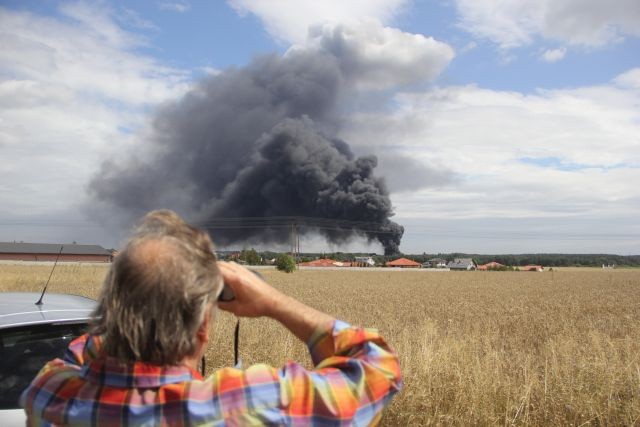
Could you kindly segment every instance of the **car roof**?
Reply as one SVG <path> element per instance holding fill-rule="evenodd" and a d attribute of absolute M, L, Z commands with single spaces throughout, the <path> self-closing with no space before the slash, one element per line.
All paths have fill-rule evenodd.
<path fill-rule="evenodd" d="M 13 292 L 11 293 L 0 293 L 0 329 L 22 326 L 51 323 L 82 323 L 87 322 L 96 304 L 94 300 L 77 295 L 49 293 L 45 294 L 41 305 L 34 304 L 40 297 L 40 293 L 30 292 Z"/>

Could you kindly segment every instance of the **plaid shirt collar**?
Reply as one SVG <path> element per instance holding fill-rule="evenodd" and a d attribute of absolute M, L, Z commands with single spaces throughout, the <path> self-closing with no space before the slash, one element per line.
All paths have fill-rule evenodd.
<path fill-rule="evenodd" d="M 156 388 L 169 384 L 185 382 L 195 380 L 202 380 L 200 373 L 186 366 L 160 366 L 143 362 L 123 362 L 115 358 L 103 355 L 100 351 L 100 337 L 89 335 L 84 350 L 84 363 L 81 369 L 81 376 L 92 383 L 115 387 L 134 388 Z"/>

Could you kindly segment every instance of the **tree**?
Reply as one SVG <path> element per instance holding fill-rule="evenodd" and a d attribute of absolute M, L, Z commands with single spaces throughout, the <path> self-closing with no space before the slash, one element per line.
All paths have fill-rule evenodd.
<path fill-rule="evenodd" d="M 284 253 L 279 255 L 276 259 L 275 263 L 277 270 L 287 272 L 285 273 L 290 273 L 294 271 L 296 267 L 294 259 L 289 255 Z"/>
<path fill-rule="evenodd" d="M 262 264 L 262 260 L 258 253 L 252 248 L 250 249 L 243 249 L 241 253 L 239 259 L 244 260 L 247 264 L 252 265 L 258 265 Z"/>

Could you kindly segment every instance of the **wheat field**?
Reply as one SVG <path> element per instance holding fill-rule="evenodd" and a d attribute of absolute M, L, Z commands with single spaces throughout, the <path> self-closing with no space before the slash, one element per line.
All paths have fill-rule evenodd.
<path fill-rule="evenodd" d="M 562 270 L 540 273 L 508 272 L 460 272 L 432 273 L 412 271 L 298 271 L 290 275 L 263 269 L 264 277 L 276 287 L 317 308 L 353 324 L 378 328 L 400 356 L 405 385 L 384 414 L 382 425 L 640 425 L 640 270 Z M 259 361 L 281 366 L 288 358 L 310 364 L 305 347 L 275 322 L 268 319 L 242 319 L 240 339 L 240 354 L 245 366 Z M 107 266 L 58 265 L 48 291 L 75 293 L 96 298 Z M 0 265 L 0 291 L 40 290 L 49 275 L 51 266 Z M 233 363 L 233 319 L 228 313 L 219 313 L 207 354 L 207 372 Z"/>

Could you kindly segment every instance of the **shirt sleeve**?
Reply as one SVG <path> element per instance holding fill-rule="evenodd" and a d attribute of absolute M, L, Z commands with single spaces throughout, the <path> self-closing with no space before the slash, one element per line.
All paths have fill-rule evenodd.
<path fill-rule="evenodd" d="M 309 340 L 308 345 L 315 367 L 312 372 L 295 363 L 288 363 L 280 372 L 281 399 L 286 416 L 293 422 L 305 420 L 313 424 L 323 424 L 344 423 L 356 425 L 368 425 L 379 420 L 383 409 L 390 400 L 402 387 L 400 368 L 397 356 L 376 330 L 353 327 L 341 321 L 336 321 L 332 329 L 316 331 Z"/>

